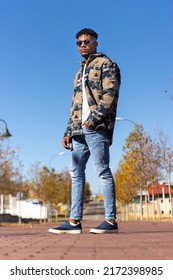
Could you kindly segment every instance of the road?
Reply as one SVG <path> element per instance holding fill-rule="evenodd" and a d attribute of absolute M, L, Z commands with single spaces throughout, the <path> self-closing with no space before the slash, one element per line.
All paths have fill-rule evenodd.
<path fill-rule="evenodd" d="M 104 216 L 104 206 L 103 202 L 99 202 L 95 200 L 96 201 L 92 201 L 86 204 L 84 210 L 83 220 L 85 221 L 86 220 L 91 221 L 89 220 L 96 221 L 104 221 L 105 217 Z"/>

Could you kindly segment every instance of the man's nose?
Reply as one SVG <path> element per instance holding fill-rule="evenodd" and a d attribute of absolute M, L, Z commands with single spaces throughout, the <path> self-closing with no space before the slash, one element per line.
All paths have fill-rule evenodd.
<path fill-rule="evenodd" d="M 85 42 L 82 41 L 81 44 L 81 46 L 86 46 Z"/>

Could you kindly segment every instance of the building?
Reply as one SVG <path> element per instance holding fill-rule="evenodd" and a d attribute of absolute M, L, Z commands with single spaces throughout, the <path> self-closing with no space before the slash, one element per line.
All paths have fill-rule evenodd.
<path fill-rule="evenodd" d="M 0 198 L 0 219 L 1 223 L 4 222 L 21 222 L 38 221 L 47 220 L 48 216 L 48 207 L 45 205 L 40 204 L 39 201 L 35 200 L 23 200 L 16 197 L 12 197 L 11 195 L 2 195 L 1 193 Z"/>

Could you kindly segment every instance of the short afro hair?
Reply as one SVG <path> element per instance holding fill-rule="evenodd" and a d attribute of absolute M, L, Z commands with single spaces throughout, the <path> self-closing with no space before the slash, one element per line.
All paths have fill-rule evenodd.
<path fill-rule="evenodd" d="M 77 40 L 79 36 L 86 34 L 86 35 L 90 35 L 96 38 L 97 39 L 98 38 L 98 34 L 93 30 L 89 28 L 85 28 L 81 30 L 76 34 L 76 38 Z"/>

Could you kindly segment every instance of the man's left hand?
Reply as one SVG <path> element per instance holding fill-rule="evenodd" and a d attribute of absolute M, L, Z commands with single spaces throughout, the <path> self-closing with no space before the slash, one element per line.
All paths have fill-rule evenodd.
<path fill-rule="evenodd" d="M 87 121 L 84 121 L 83 124 L 87 129 L 91 129 L 90 128 L 88 124 Z"/>

